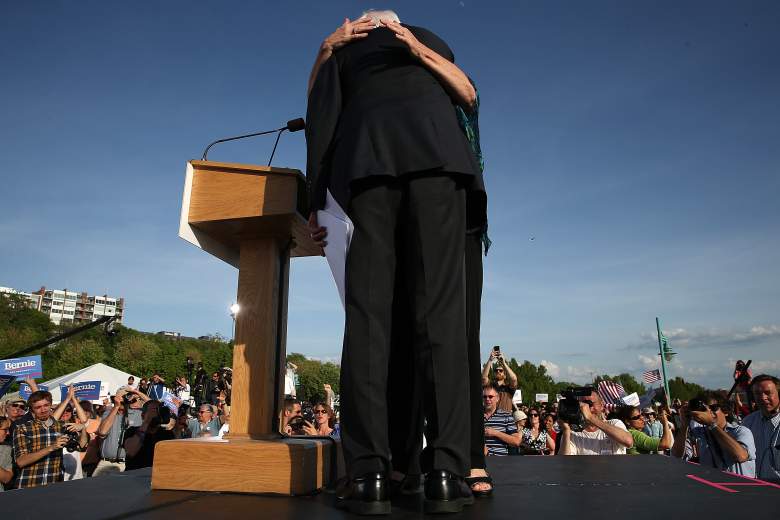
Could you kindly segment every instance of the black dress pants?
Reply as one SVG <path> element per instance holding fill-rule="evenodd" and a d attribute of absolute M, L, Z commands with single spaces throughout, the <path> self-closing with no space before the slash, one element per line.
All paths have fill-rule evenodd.
<path fill-rule="evenodd" d="M 417 394 L 424 411 L 428 444 L 421 457 L 422 472 L 440 468 L 463 476 L 469 465 L 469 426 L 466 343 L 464 269 L 465 192 L 457 176 L 445 174 L 422 174 L 399 177 L 373 177 L 354 183 L 348 213 L 355 226 L 346 265 L 346 322 L 341 372 L 341 407 L 342 441 L 348 473 L 353 477 L 370 472 L 386 472 L 390 470 L 389 422 L 408 422 L 409 416 L 391 417 L 388 411 L 388 375 L 393 345 L 393 302 L 397 287 L 401 285 L 407 295 L 413 363 L 406 367 L 407 381 L 419 380 L 420 390 Z"/>
<path fill-rule="evenodd" d="M 405 323 L 410 320 L 404 300 L 402 287 L 397 287 L 394 315 L 393 344 L 388 385 L 388 402 L 390 417 L 406 417 L 403 421 L 390 421 L 390 442 L 393 469 L 405 474 L 420 474 L 419 458 L 422 448 L 424 421 L 422 407 L 418 397 L 422 385 L 418 378 L 409 379 L 404 368 L 413 361 L 413 352 L 407 332 L 409 328 Z M 481 301 L 483 281 L 482 243 L 481 239 L 482 227 L 470 228 L 465 237 L 465 295 L 467 351 L 468 366 L 469 420 L 470 426 L 469 467 L 485 469 L 484 444 L 484 407 L 482 397 L 482 373 L 480 343 Z"/>

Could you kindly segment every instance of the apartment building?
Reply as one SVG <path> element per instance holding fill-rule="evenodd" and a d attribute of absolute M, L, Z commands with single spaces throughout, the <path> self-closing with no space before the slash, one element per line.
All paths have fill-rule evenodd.
<path fill-rule="evenodd" d="M 53 290 L 42 287 L 37 291 L 27 293 L 8 288 L 2 287 L 0 293 L 3 292 L 22 295 L 29 303 L 30 307 L 38 310 L 48 315 L 54 324 L 69 323 L 77 323 L 94 321 L 103 316 L 115 316 L 118 323 L 122 323 L 124 307 L 124 299 L 115 297 L 91 295 L 85 292 L 70 291 L 66 289 L 62 290 Z"/>

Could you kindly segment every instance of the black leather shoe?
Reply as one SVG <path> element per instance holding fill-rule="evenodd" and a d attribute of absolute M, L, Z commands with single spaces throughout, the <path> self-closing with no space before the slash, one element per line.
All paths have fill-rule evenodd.
<path fill-rule="evenodd" d="M 425 493 L 424 509 L 425 513 L 454 513 L 461 512 L 465 504 L 473 502 L 473 496 L 470 502 L 464 495 L 465 489 L 461 484 L 462 478 L 457 476 L 446 470 L 434 470 L 426 474 L 424 487 Z"/>
<path fill-rule="evenodd" d="M 347 481 L 343 487 L 336 491 L 336 506 L 360 515 L 386 515 L 391 513 L 391 504 L 388 498 L 387 485 L 387 479 L 383 473 L 369 473 Z"/>

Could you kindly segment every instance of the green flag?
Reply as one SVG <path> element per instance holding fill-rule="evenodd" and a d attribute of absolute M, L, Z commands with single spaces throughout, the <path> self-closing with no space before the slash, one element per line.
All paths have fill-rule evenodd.
<path fill-rule="evenodd" d="M 664 357 L 667 362 L 671 362 L 676 353 L 670 348 L 668 340 L 662 332 L 660 334 L 660 339 L 662 346 Z"/>

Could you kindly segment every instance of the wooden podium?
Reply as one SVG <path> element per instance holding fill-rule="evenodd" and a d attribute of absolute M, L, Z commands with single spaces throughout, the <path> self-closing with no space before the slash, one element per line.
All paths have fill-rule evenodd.
<path fill-rule="evenodd" d="M 337 447 L 332 441 L 304 438 L 283 438 L 278 432 L 278 419 L 283 397 L 282 378 L 285 363 L 289 258 L 319 255 L 320 251 L 311 240 L 302 214 L 306 194 L 304 177 L 298 170 L 206 161 L 190 161 L 187 166 L 179 236 L 239 269 L 237 300 L 240 310 L 236 317 L 230 431 L 223 440 L 208 438 L 167 441 L 158 443 L 155 450 L 152 478 L 152 489 L 167 489 L 289 494 L 307 494 L 326 485 L 337 472 Z"/>

